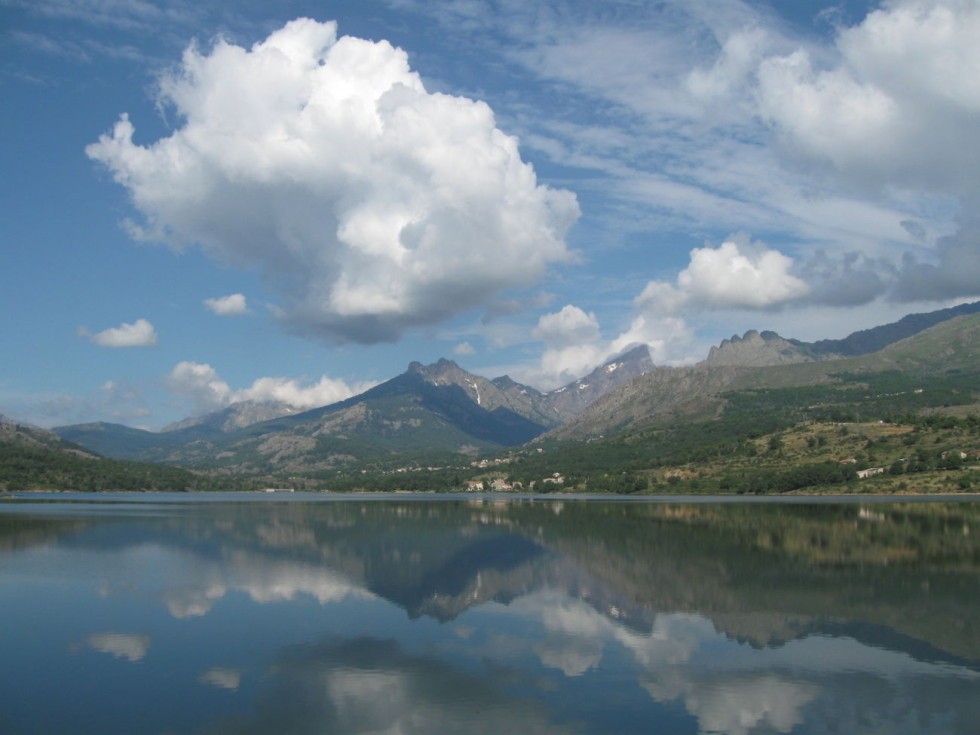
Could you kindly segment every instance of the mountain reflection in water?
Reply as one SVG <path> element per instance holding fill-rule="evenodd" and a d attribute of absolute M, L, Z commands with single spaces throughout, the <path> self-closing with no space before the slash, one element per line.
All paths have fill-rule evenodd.
<path fill-rule="evenodd" d="M 0 607 L 4 612 L 1 732 L 404 733 L 478 732 L 875 733 L 976 733 L 980 715 L 980 627 L 975 624 L 980 592 L 980 503 L 700 504 L 468 500 L 352 500 L 269 502 L 182 502 L 175 496 L 142 497 L 138 502 L 70 502 L 62 496 L 57 502 L 5 502 L 0 508 Z"/>

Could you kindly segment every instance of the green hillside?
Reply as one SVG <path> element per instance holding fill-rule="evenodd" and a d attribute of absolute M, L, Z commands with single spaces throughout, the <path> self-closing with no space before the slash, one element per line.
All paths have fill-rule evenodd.
<path fill-rule="evenodd" d="M 7 419 L 0 415 L 0 491 L 47 490 L 73 490 L 77 491 L 164 490 L 174 491 L 195 490 L 222 490 L 242 487 L 242 483 L 227 479 L 211 478 L 182 469 L 162 465 L 106 459 L 90 451 L 63 440 L 51 432 Z"/>
<path fill-rule="evenodd" d="M 523 446 L 545 428 L 500 404 L 489 410 L 466 391 L 484 397 L 469 375 L 447 360 L 428 367 L 419 366 L 354 398 L 330 406 L 154 449 L 154 458 L 219 478 L 249 478 L 264 484 L 311 489 L 352 490 L 451 490 L 484 481 L 541 491 L 747 493 L 843 491 L 958 491 L 980 488 L 976 458 L 980 450 L 980 313 L 950 319 L 869 355 L 814 362 L 758 367 L 731 365 L 655 369 L 633 378 L 589 406 L 579 417 Z M 202 487 L 223 482 L 188 473 L 151 475 L 145 468 L 82 457 L 77 447 L 54 462 L 18 459 L 33 469 L 6 476 L 53 486 Z M 85 430 L 118 434 L 136 451 L 145 451 L 148 433 L 107 425 L 91 425 Z M 40 452 L 58 438 L 48 432 L 32 450 Z M 883 470 L 866 479 L 858 474 L 876 467 Z"/>
<path fill-rule="evenodd" d="M 523 484 L 559 473 L 565 479 L 562 488 L 603 492 L 728 492 L 757 493 L 825 490 L 868 491 L 961 491 L 980 487 L 980 344 L 980 314 L 948 321 L 869 356 L 822 362 L 749 369 L 684 369 L 635 381 L 590 410 L 592 421 L 587 436 L 557 431 L 537 443 L 535 449 L 515 457 L 507 472 Z M 886 470 L 863 480 L 857 473 L 875 466 Z"/>

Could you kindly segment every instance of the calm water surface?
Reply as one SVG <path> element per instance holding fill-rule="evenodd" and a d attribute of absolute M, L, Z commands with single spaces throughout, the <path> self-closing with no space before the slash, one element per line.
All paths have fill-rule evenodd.
<path fill-rule="evenodd" d="M 0 733 L 38 733 L 801 733 L 980 734 L 980 503 L 638 503 L 469 499 L 224 499 L 162 495 L 1 500 L 0 518 Z"/>

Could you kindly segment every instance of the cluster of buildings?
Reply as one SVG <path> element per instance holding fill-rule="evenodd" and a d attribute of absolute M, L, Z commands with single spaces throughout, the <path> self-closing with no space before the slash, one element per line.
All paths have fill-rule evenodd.
<path fill-rule="evenodd" d="M 521 481 L 507 482 L 503 477 L 483 480 L 471 480 L 466 482 L 466 492 L 520 492 L 525 490 L 525 486 Z M 540 481 L 540 485 L 547 485 L 560 486 L 564 484 L 565 478 L 560 472 L 544 478 Z M 539 484 L 537 481 L 529 481 L 526 490 L 533 492 Z"/>

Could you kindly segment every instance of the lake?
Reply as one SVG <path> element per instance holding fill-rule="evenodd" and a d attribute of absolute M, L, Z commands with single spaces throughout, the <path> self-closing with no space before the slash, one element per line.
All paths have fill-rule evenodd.
<path fill-rule="evenodd" d="M 896 502 L 879 499 L 761 502 L 405 496 L 357 497 L 238 495 L 51 495 L 0 499 L 0 733 L 695 733 L 871 733 L 882 734 L 980 733 L 980 501 Z"/>

